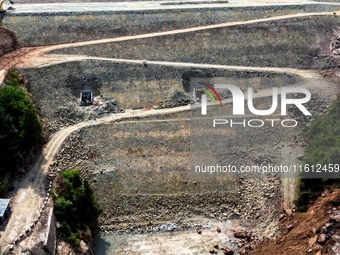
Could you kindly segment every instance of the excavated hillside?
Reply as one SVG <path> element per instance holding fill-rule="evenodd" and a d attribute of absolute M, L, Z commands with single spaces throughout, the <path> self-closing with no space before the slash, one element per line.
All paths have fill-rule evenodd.
<path fill-rule="evenodd" d="M 340 240 L 340 189 L 329 189 L 324 192 L 313 205 L 312 204 L 306 213 L 293 213 L 290 211 L 286 214 L 282 214 L 279 227 L 283 233 L 282 235 L 275 239 L 267 240 L 262 243 L 257 245 L 254 250 L 249 254 L 256 255 L 261 254 L 284 255 L 303 255 L 307 254 L 316 255 L 326 254 L 335 255 L 340 254 L 340 248 L 339 244 Z"/>
<path fill-rule="evenodd" d="M 271 105 L 271 89 L 275 87 L 299 86 L 309 89 L 313 96 L 307 107 L 314 114 L 323 114 L 339 92 L 336 62 L 338 47 L 338 39 L 335 33 L 340 25 L 339 15 L 333 14 L 334 5 L 300 5 L 245 7 L 202 8 L 177 10 L 164 10 L 70 13 L 14 14 L 4 20 L 6 26 L 14 28 L 22 46 L 55 45 L 38 48 L 21 63 L 21 71 L 27 78 L 30 92 L 45 119 L 53 139 L 35 170 L 53 174 L 72 168 L 80 168 L 83 177 L 87 178 L 94 187 L 96 197 L 103 210 L 99 220 L 101 231 L 125 234 L 129 244 L 113 242 L 117 247 L 109 247 L 104 241 L 105 251 L 114 254 L 185 254 L 175 250 L 175 242 L 165 253 L 157 240 L 149 246 L 150 233 L 184 230 L 183 235 L 204 237 L 211 221 L 226 225 L 245 225 L 258 235 L 275 236 L 279 229 L 277 224 L 283 206 L 291 208 L 296 192 L 295 178 L 282 180 L 273 175 L 265 178 L 190 178 L 190 145 L 191 139 L 190 114 L 181 108 L 176 112 L 162 114 L 163 109 L 153 109 L 161 105 L 177 106 L 188 103 L 190 78 L 208 78 L 210 83 L 234 84 L 244 91 L 249 87 L 254 87 L 255 108 L 268 109 Z M 300 164 L 306 143 L 301 134 L 309 119 L 303 116 L 294 108 L 289 108 L 288 116 L 281 116 L 278 109 L 273 118 L 296 118 L 299 125 L 293 129 L 276 126 L 255 129 L 225 126 L 209 136 L 224 134 L 225 143 L 219 142 L 214 149 L 219 159 L 237 165 L 284 164 Z M 93 91 L 94 96 L 102 95 L 105 100 L 127 110 L 124 114 L 120 109 L 113 114 L 108 111 L 100 111 L 94 106 L 82 107 L 78 106 L 79 94 L 84 89 Z M 190 244 L 187 254 L 203 254 L 208 251 L 207 243 L 199 239 Z M 213 108 L 215 112 L 230 113 L 232 108 L 230 101 L 220 107 Z M 229 243 L 235 251 L 239 250 L 238 242 L 231 238 Z M 139 117 L 143 112 L 161 113 L 159 116 Z M 245 119 L 258 118 L 246 111 Z M 220 27 L 207 28 L 203 26 L 222 23 Z M 196 233 L 195 228 L 204 229 L 202 236 Z M 139 238 L 137 242 L 128 241 L 134 236 Z M 110 38 L 115 41 L 92 41 Z M 171 95 L 182 95 L 169 101 Z M 39 198 L 30 195 L 39 204 Z M 40 38 L 35 35 L 44 30 Z M 30 24 L 23 29 L 22 23 Z M 314 12 L 332 11 L 322 14 Z M 144 253 L 146 246 L 150 253 Z M 131 108 L 141 109 L 134 112 Z"/>

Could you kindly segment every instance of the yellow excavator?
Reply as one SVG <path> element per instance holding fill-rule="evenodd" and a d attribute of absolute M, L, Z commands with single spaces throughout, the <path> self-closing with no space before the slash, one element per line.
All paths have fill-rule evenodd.
<path fill-rule="evenodd" d="M 10 0 L 0 0 L 0 12 L 5 12 L 7 11 L 3 9 L 3 7 L 4 3 L 8 1 L 9 3 L 14 4 L 14 2 Z"/>

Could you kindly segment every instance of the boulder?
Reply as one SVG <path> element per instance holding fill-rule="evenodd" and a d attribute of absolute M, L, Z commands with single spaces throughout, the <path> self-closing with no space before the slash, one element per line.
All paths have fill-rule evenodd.
<path fill-rule="evenodd" d="M 303 154 L 299 154 L 297 157 L 298 160 L 302 160 L 304 157 L 304 155 Z"/>
<path fill-rule="evenodd" d="M 292 230 L 294 226 L 292 225 L 288 225 L 286 229 L 288 230 L 286 231 L 291 231 Z"/>
<path fill-rule="evenodd" d="M 315 236 L 310 238 L 308 242 L 309 247 L 311 247 L 317 242 L 318 238 L 318 237 L 316 234 Z"/>
<path fill-rule="evenodd" d="M 340 223 L 340 214 L 335 214 L 337 215 L 332 215 L 331 218 L 330 222 L 333 223 Z"/>
<path fill-rule="evenodd" d="M 286 209 L 285 211 L 288 217 L 292 216 L 293 212 L 292 209 Z"/>
<path fill-rule="evenodd" d="M 322 227 L 320 231 L 322 232 L 320 233 L 327 234 L 328 231 L 326 227 Z"/>
<path fill-rule="evenodd" d="M 90 247 L 82 240 L 81 239 L 78 250 L 75 253 L 75 255 L 92 255 L 92 253 Z"/>
<path fill-rule="evenodd" d="M 241 228 L 237 228 L 235 229 L 234 230 L 234 237 L 239 238 L 245 239 L 247 237 L 247 233 L 245 229 Z"/>
<path fill-rule="evenodd" d="M 233 249 L 231 246 L 226 246 L 228 247 L 224 248 L 223 253 L 226 255 L 233 255 L 234 254 Z"/>
<path fill-rule="evenodd" d="M 323 233 L 319 235 L 317 242 L 321 244 L 325 242 L 327 238 L 327 236 Z"/>

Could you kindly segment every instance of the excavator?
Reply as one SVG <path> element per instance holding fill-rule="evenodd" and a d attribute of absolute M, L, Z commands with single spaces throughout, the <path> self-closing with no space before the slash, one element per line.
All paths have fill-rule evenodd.
<path fill-rule="evenodd" d="M 8 1 L 10 4 L 14 4 L 14 2 L 10 0 L 0 0 L 0 12 L 5 12 L 7 11 L 3 9 L 3 7 L 4 3 Z"/>

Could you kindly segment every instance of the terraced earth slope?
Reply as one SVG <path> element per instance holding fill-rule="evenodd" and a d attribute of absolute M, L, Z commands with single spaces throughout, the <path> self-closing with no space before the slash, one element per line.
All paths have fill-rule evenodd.
<path fill-rule="evenodd" d="M 176 229 L 188 237 L 195 235 L 194 228 L 204 228 L 209 221 L 229 227 L 241 224 L 260 234 L 275 235 L 277 229 L 275 225 L 283 205 L 291 208 L 295 193 L 295 178 L 283 182 L 275 176 L 261 179 L 189 178 L 190 133 L 189 106 L 184 106 L 167 109 L 152 109 L 176 90 L 186 96 L 191 78 L 208 78 L 213 83 L 222 77 L 223 82 L 235 84 L 244 89 L 252 85 L 256 90 L 256 107 L 267 109 L 271 104 L 271 87 L 302 86 L 312 91 L 313 97 L 308 107 L 314 114 L 324 112 L 338 93 L 338 58 L 330 49 L 340 22 L 336 11 L 339 5 L 310 2 L 288 3 L 241 3 L 233 1 L 232 7 L 225 4 L 200 7 L 163 8 L 159 6 L 148 10 L 123 10 L 97 11 L 79 8 L 78 12 L 62 12 L 57 9 L 49 13 L 31 12 L 24 13 L 26 7 L 20 7 L 4 20 L 4 24 L 18 34 L 19 44 L 26 47 L 1 58 L 0 81 L 10 67 L 18 67 L 28 80 L 31 94 L 45 119 L 47 128 L 51 134 L 51 139 L 29 175 L 20 185 L 18 193 L 13 198 L 13 213 L 5 232 L 1 232 L 0 247 L 6 247 L 35 220 L 43 204 L 46 175 L 80 166 L 83 176 L 89 179 L 95 188 L 95 194 L 104 211 L 100 218 L 101 230 L 140 235 L 138 242 L 133 237 L 125 236 L 125 241 L 109 249 L 103 240 L 98 241 L 106 254 L 122 254 L 126 252 L 145 254 L 159 254 L 158 241 L 170 236 L 166 233 L 153 242 L 148 243 L 149 233 L 167 232 L 169 224 L 176 224 Z M 305 145 L 300 133 L 307 120 L 299 117 L 294 109 L 289 110 L 290 117 L 299 119 L 299 126 L 293 129 L 266 127 L 255 131 L 241 128 L 225 128 L 222 132 L 230 139 L 224 148 L 224 158 L 236 164 L 255 164 L 299 162 L 298 156 Z M 96 113 L 95 108 L 82 108 L 77 105 L 79 91 L 89 89 L 108 98 L 115 98 L 126 111 L 111 115 Z M 210 235 L 208 242 L 193 238 L 186 254 L 205 253 L 214 238 Z M 39 237 L 37 233 L 20 242 L 17 251 Z M 179 254 L 175 242 L 166 247 L 166 254 Z M 228 239 L 236 252 L 238 245 L 231 235 Z M 231 111 L 230 99 L 220 110 Z M 23 30 L 22 23 L 32 24 Z"/>

